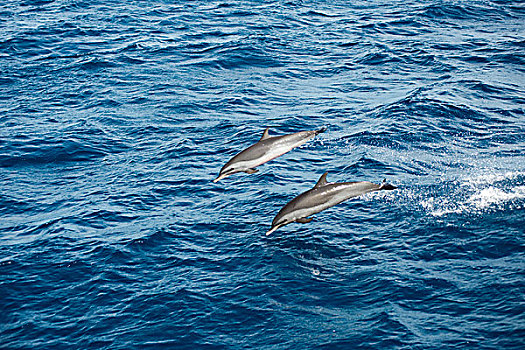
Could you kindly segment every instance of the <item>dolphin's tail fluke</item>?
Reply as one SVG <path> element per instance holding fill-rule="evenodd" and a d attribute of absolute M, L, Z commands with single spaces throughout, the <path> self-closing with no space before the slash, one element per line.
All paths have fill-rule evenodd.
<path fill-rule="evenodd" d="M 326 131 L 328 129 L 326 128 L 328 127 L 324 126 L 319 129 L 315 131 L 316 136 L 317 135 Z"/>
<path fill-rule="evenodd" d="M 397 187 L 390 184 L 385 181 L 387 180 L 383 180 L 382 184 L 380 186 L 379 190 L 392 190 L 397 189 Z"/>

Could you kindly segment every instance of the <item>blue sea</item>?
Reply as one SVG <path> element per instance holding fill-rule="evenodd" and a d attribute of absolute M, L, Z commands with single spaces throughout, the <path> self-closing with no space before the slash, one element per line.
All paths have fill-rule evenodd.
<path fill-rule="evenodd" d="M 488 0 L 208 1 L 0 0 L 0 349 L 525 349 L 525 2 Z M 309 224 L 292 223 L 265 237 L 275 215 L 290 200 L 313 186 L 325 171 L 332 182 L 387 180 L 399 189 L 366 194 L 316 214 Z M 273 136 L 326 127 L 326 131 L 304 145 L 261 166 L 256 174 L 239 173 L 213 184 L 222 166 L 234 155 L 258 141 L 267 126 Z"/>

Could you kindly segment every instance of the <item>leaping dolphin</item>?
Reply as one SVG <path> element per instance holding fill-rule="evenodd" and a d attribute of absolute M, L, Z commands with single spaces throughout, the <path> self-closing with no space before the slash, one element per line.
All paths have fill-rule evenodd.
<path fill-rule="evenodd" d="M 286 135 L 278 136 L 269 136 L 269 128 L 266 128 L 261 138 L 258 142 L 237 154 L 223 166 L 217 178 L 213 182 L 215 183 L 228 176 L 240 172 L 244 172 L 252 174 L 258 171 L 256 167 L 284 154 L 314 138 L 318 134 L 324 132 L 326 128 L 313 131 L 304 131 Z"/>
<path fill-rule="evenodd" d="M 314 187 L 294 198 L 281 209 L 273 220 L 271 229 L 266 234 L 267 236 L 279 228 L 292 222 L 305 223 L 309 222 L 313 219 L 308 217 L 349 199 L 366 193 L 383 190 L 392 190 L 398 188 L 385 182 L 379 185 L 367 181 L 355 182 L 333 183 L 326 183 L 327 172 L 325 172 Z"/>

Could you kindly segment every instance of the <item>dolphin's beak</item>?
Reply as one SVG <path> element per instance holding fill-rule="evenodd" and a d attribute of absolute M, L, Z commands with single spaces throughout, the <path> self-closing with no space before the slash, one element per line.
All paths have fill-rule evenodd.
<path fill-rule="evenodd" d="M 272 227 L 267 233 L 266 231 L 266 236 L 268 236 L 275 231 L 280 227 L 283 225 L 279 225 Z"/>
<path fill-rule="evenodd" d="M 215 180 L 214 178 L 213 183 L 216 183 L 222 179 L 228 176 L 228 174 L 223 174 L 219 175 Z"/>

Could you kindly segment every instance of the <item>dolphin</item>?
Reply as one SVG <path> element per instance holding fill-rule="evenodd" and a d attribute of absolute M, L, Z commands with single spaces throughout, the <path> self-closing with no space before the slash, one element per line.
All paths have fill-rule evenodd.
<path fill-rule="evenodd" d="M 224 165 L 220 171 L 218 177 L 213 182 L 215 183 L 226 177 L 235 173 L 244 172 L 250 174 L 257 172 L 256 167 L 284 154 L 314 138 L 318 134 L 324 132 L 327 128 L 311 131 L 305 131 L 279 136 L 269 136 L 269 128 L 266 128 L 261 138 L 258 142 L 237 154 Z"/>
<path fill-rule="evenodd" d="M 366 181 L 354 182 L 332 183 L 327 183 L 327 171 L 320 178 L 315 186 L 311 189 L 294 198 L 281 209 L 273 220 L 271 229 L 266 234 L 267 236 L 279 228 L 292 222 L 305 223 L 309 222 L 313 219 L 307 217 L 315 214 L 351 198 L 359 196 L 366 193 L 383 190 L 392 190 L 398 188 L 385 182 L 379 185 Z"/>

